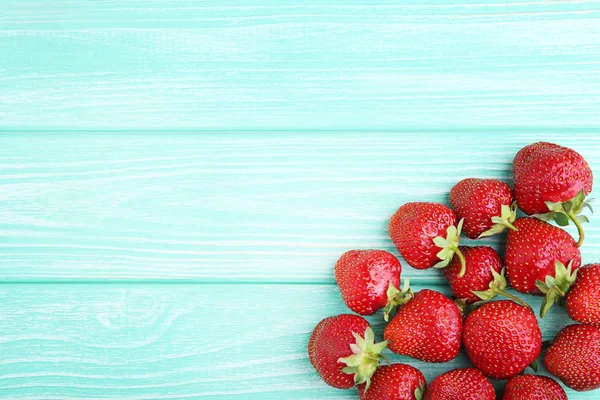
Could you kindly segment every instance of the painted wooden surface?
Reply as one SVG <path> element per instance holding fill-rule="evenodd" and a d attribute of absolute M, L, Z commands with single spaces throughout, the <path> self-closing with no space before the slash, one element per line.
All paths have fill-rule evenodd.
<path fill-rule="evenodd" d="M 177 134 L 161 135 L 137 133 L 4 134 L 0 139 L 0 263 L 4 283 L 0 292 L 0 397 L 29 398 L 221 398 L 296 399 L 356 398 L 356 392 L 331 389 L 321 382 L 308 363 L 305 347 L 313 325 L 326 316 L 347 312 L 332 278 L 332 267 L 338 255 L 351 248 L 384 248 L 396 253 L 386 233 L 387 217 L 402 203 L 413 200 L 445 201 L 453 183 L 466 176 L 495 177 L 511 182 L 510 161 L 520 147 L 540 138 L 557 141 L 579 150 L 595 168 L 600 164 L 600 144 L 594 131 L 545 132 L 503 131 L 495 135 L 422 133 L 384 134 L 347 133 L 278 135 L 272 134 Z M 404 264 L 403 276 L 409 276 L 418 288 L 429 287 L 448 292 L 438 271 L 417 271 Z M 401 356 L 392 359 L 411 363 L 422 369 L 429 381 L 445 370 L 469 365 L 463 353 L 449 364 L 424 364 Z M 598 220 L 592 218 L 583 250 L 584 262 L 598 261 Z M 541 324 L 547 339 L 569 322 L 563 310 L 556 310 Z M 379 335 L 384 330 L 379 314 L 371 319 Z M 502 237 L 479 242 L 502 248 Z M 570 394 L 571 399 L 593 399 L 596 394 Z M 540 300 L 530 299 L 537 309 Z"/>
<path fill-rule="evenodd" d="M 387 219 L 403 202 L 421 200 L 447 202 L 447 193 L 455 182 L 469 176 L 501 178 L 511 184 L 510 161 L 519 148 L 538 139 L 569 145 L 584 154 L 598 176 L 600 161 L 600 1 L 394 1 L 362 2 L 357 0 L 228 2 L 136 0 L 0 1 L 0 398 L 28 399 L 215 399 L 353 399 L 357 392 L 332 389 L 322 383 L 307 361 L 305 347 L 313 325 L 326 316 L 347 312 L 333 281 L 332 266 L 339 255 L 350 248 L 380 248 L 396 252 L 386 233 Z M 429 287 L 448 292 L 438 271 L 416 271 L 405 265 L 403 276 L 409 276 L 417 288 Z M 600 261 L 600 223 L 592 217 L 583 251 L 584 262 Z M 469 364 L 463 353 L 449 364 L 426 364 L 401 357 L 391 357 L 420 367 L 429 381 L 442 372 Z M 541 323 L 547 339 L 569 322 L 563 310 L 556 310 Z M 503 249 L 502 237 L 477 242 Z M 598 393 L 569 394 L 569 399 L 595 399 Z M 383 328 L 379 314 L 371 319 L 379 336 Z"/>
<path fill-rule="evenodd" d="M 347 311 L 334 285 L 238 284 L 91 285 L 63 284 L 29 285 L 14 284 L 0 291 L 0 397 L 5 398 L 58 399 L 99 397 L 136 399 L 207 398 L 229 399 L 240 398 L 265 399 L 357 399 L 356 390 L 338 390 L 325 385 L 311 367 L 305 349 L 311 330 L 322 317 Z M 428 380 L 453 367 L 470 365 L 462 351 L 450 364 L 429 364 L 390 354 L 393 361 L 408 362 L 422 370 Z M 552 337 L 567 320 L 564 312 L 556 310 L 547 317 L 545 339 Z M 595 399 L 597 394 L 577 394 L 569 392 L 571 399 Z M 382 333 L 381 314 L 371 319 L 377 332 Z M 539 307 L 539 300 L 531 304 Z"/>
<path fill-rule="evenodd" d="M 162 280 L 180 280 L 200 282 L 256 282 L 333 283 L 332 266 L 340 254 L 350 248 L 381 248 L 397 253 L 387 233 L 387 220 L 400 205 L 409 201 L 446 201 L 450 188 L 461 179 L 472 176 L 499 178 L 512 183 L 511 161 L 520 147 L 539 139 L 557 141 L 579 150 L 591 164 L 600 166 L 600 142 L 595 131 L 551 132 L 502 131 L 487 137 L 485 132 L 473 132 L 465 135 L 424 133 L 384 134 L 305 134 L 289 135 L 263 134 L 177 134 L 161 135 L 129 134 L 65 134 L 35 135 L 11 134 L 0 137 L 0 164 L 1 268 L 3 281 Z M 582 255 L 585 263 L 600 260 L 600 225 L 592 217 Z M 411 271 L 415 282 L 442 283 L 438 271 Z M 501 247 L 496 238 L 477 242 Z"/>
<path fill-rule="evenodd" d="M 591 127 L 600 125 L 600 2 L 592 0 L 503 0 L 465 1 L 427 0 L 397 1 L 322 0 L 285 2 L 278 0 L 212 2 L 208 1 L 108 0 L 47 1 L 0 0 L 0 116 L 3 126 L 16 129 L 143 128 L 171 130 L 184 128 L 260 130 L 295 129 L 387 129 L 433 127 L 438 128 L 476 126 L 561 127 Z"/>

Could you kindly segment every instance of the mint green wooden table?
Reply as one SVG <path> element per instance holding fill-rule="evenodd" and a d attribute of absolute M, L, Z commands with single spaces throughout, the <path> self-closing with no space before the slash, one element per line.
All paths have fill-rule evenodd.
<path fill-rule="evenodd" d="M 216 2 L 130 0 L 41 2 L 0 0 L 0 391 L 0 398 L 55 399 L 123 398 L 130 399 L 356 399 L 356 391 L 341 391 L 324 386 L 308 362 L 305 347 L 312 328 L 323 317 L 347 311 L 333 282 L 332 267 L 341 252 L 354 248 L 382 248 L 396 253 L 386 231 L 388 217 L 403 202 L 420 200 L 445 201 L 452 185 L 463 177 L 496 177 L 511 183 L 511 159 L 520 147 L 542 138 L 580 150 L 600 177 L 600 1 L 401 2 L 317 1 L 234 1 L 215 6 Z M 600 221 L 593 217 L 582 252 L 585 263 L 600 261 Z M 419 287 L 429 287 L 448 292 L 438 271 L 416 271 L 404 264 L 404 273 Z M 397 356 L 421 369 L 429 381 L 442 372 L 468 363 L 463 352 L 452 364 L 425 364 Z M 557 308 L 541 323 L 548 339 L 569 321 Z M 600 393 L 569 394 L 571 399 L 597 399 Z M 503 249 L 500 239 L 478 241 Z M 383 327 L 378 315 L 371 319 L 380 335 Z"/>

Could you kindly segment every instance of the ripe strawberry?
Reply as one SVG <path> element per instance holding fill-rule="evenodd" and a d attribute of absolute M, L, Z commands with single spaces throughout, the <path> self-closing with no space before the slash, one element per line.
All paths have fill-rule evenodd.
<path fill-rule="evenodd" d="M 525 375 L 518 375 L 512 378 L 507 382 L 502 400 L 521 400 L 525 399 L 532 400 L 568 400 L 567 396 L 563 388 L 553 379 L 548 377 L 531 375 L 523 374 Z"/>
<path fill-rule="evenodd" d="M 420 202 L 412 202 L 402 205 L 391 218 L 389 224 L 388 229 L 392 240 L 397 247 L 400 253 L 410 266 L 417 269 L 427 269 L 433 267 L 442 268 L 449 264 L 455 253 L 462 259 L 462 255 L 458 249 L 462 221 L 456 226 L 456 217 L 453 211 L 443 204 Z"/>
<path fill-rule="evenodd" d="M 592 325 L 600 328 L 600 264 L 589 264 L 580 268 L 577 272 L 577 277 L 566 298 L 566 305 L 569 316 L 575 321 Z"/>
<path fill-rule="evenodd" d="M 505 276 L 505 270 L 502 266 L 502 262 L 495 250 L 490 247 L 485 246 L 471 247 L 461 246 L 459 247 L 465 258 L 466 262 L 466 272 L 463 277 L 459 277 L 460 264 L 456 257 L 453 260 L 450 265 L 443 270 L 455 297 L 460 302 L 466 304 L 471 304 L 481 300 L 490 300 L 499 294 L 501 294 L 529 308 L 527 303 L 505 291 L 508 285 Z"/>
<path fill-rule="evenodd" d="M 366 383 L 368 388 L 371 377 L 379 365 L 380 353 L 386 347 L 387 342 L 375 343 L 373 330 L 364 318 L 349 314 L 343 314 L 323 319 L 315 328 L 309 340 L 308 347 L 309 361 L 327 384 L 336 388 L 347 389 L 352 387 L 356 384 Z"/>
<path fill-rule="evenodd" d="M 467 354 L 473 365 L 489 377 L 496 379 L 505 379 L 515 376 L 536 360 L 541 350 L 541 333 L 535 315 L 529 308 L 508 300 L 501 300 L 484 304 L 470 314 L 465 321 L 463 333 L 463 342 Z"/>
<path fill-rule="evenodd" d="M 574 150 L 554 144 L 545 142 L 538 142 L 525 147 L 518 152 L 513 161 L 514 195 L 519 206 L 526 214 L 544 214 L 538 216 L 545 220 L 554 219 L 561 226 L 569 225 L 569 219 L 577 226 L 580 236 L 578 247 L 583 243 L 584 235 L 581 223 L 589 220 L 584 216 L 578 216 L 584 207 L 589 206 L 584 197 L 592 191 L 593 177 L 591 168 L 582 156 Z"/>
<path fill-rule="evenodd" d="M 392 365 L 379 367 L 372 377 L 370 388 L 365 390 L 366 384 L 362 384 L 357 387 L 361 400 L 421 400 L 426 386 L 426 382 L 422 373 L 417 369 L 409 365 L 403 364 L 394 364 Z"/>
<path fill-rule="evenodd" d="M 521 293 L 540 294 L 545 294 L 541 315 L 545 315 L 557 298 L 563 296 L 575 279 L 574 274 L 581 264 L 581 256 L 574 240 L 567 232 L 546 222 L 533 218 L 519 218 L 513 224 L 519 231 L 510 231 L 508 235 L 505 255 L 506 271 L 508 279 L 512 287 Z"/>
<path fill-rule="evenodd" d="M 446 362 L 455 358 L 459 351 L 461 343 L 462 323 L 462 316 L 456 304 L 439 292 L 423 289 L 414 295 L 412 299 L 399 307 L 394 317 L 384 330 L 384 337 L 389 343 L 390 350 L 396 353 L 413 357 L 428 362 Z"/>
<path fill-rule="evenodd" d="M 435 378 L 430 384 L 425 393 L 424 400 L 495 400 L 496 397 L 494 388 L 489 380 L 478 370 L 474 368 L 465 368 L 463 369 L 457 369 L 449 371 Z"/>
<path fill-rule="evenodd" d="M 587 391 L 600 388 L 600 328 L 589 325 L 573 324 L 562 329 L 546 352 L 544 362 L 548 371 L 559 378 L 565 385 L 577 391 Z"/>
<path fill-rule="evenodd" d="M 492 272 L 500 273 L 502 269 L 502 261 L 494 249 L 485 246 L 473 247 L 460 246 L 459 248 L 465 258 L 466 264 L 465 276 L 459 277 L 459 273 L 461 269 L 460 261 L 456 256 L 452 261 L 443 271 L 455 297 L 468 303 L 472 303 L 482 300 L 472 291 L 484 291 L 488 290 L 490 283 L 495 280 L 495 276 Z M 488 300 L 496 294 L 490 290 L 490 297 L 485 300 Z"/>
<path fill-rule="evenodd" d="M 344 301 L 351 310 L 362 315 L 373 315 L 379 308 L 386 307 L 385 314 L 386 321 L 389 314 L 399 303 L 407 291 L 403 292 L 399 291 L 400 277 L 402 266 L 395 256 L 388 252 L 381 250 L 352 250 L 343 254 L 335 265 L 335 277 Z"/>
<path fill-rule="evenodd" d="M 514 229 L 512 224 L 516 217 L 516 202 L 514 206 L 512 193 L 508 185 L 501 181 L 494 179 L 487 179 L 467 178 L 456 184 L 450 191 L 450 202 L 458 219 L 464 219 L 463 229 L 466 236 L 472 239 L 488 236 L 501 232 L 506 228 Z"/>

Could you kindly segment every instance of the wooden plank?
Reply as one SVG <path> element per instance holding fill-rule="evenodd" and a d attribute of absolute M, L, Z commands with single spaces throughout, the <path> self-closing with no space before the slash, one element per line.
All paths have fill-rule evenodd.
<path fill-rule="evenodd" d="M 409 201 L 447 201 L 448 190 L 464 177 L 493 177 L 511 181 L 511 161 L 520 147 L 539 139 L 551 140 L 574 147 L 586 157 L 596 172 L 600 166 L 600 144 L 594 131 L 533 132 L 515 131 L 494 136 L 479 132 L 468 134 L 352 134 L 242 135 L 62 134 L 19 134 L 0 136 L 0 265 L 2 281 L 93 280 L 190 280 L 208 282 L 296 282 L 333 283 L 332 268 L 340 254 L 352 248 L 380 248 L 396 252 L 387 234 L 387 218 L 402 204 Z M 585 263 L 600 260 L 600 224 L 592 215 L 582 252 Z M 405 274 L 421 282 L 442 282 L 438 271 L 415 271 L 405 264 Z M 502 238 L 475 242 L 501 247 Z"/>
<path fill-rule="evenodd" d="M 343 391 L 327 387 L 310 366 L 305 349 L 312 328 L 322 318 L 347 311 L 333 285 L 75 285 L 63 284 L 27 285 L 3 285 L 0 295 L 0 394 L 1 398 L 58 399 L 108 398 L 143 399 L 224 398 L 267 399 L 357 399 L 355 391 Z M 423 371 L 428 381 L 447 370 L 469 364 L 462 352 L 455 361 L 445 364 L 425 364 L 405 357 L 391 356 L 394 361 L 409 362 Z M 546 338 L 552 337 L 567 320 L 564 310 L 554 310 L 543 323 Z M 371 318 L 378 335 L 383 331 L 381 314 Z M 571 394 L 573 399 L 595 399 L 595 393 Z M 539 305 L 537 298 L 532 304 Z"/>
<path fill-rule="evenodd" d="M 513 1 L 487 0 L 479 2 L 434 0 L 411 2 L 383 0 L 371 5 L 363 1 L 299 1 L 292 4 L 278 0 L 232 1 L 226 5 L 186 0 L 170 3 L 154 0 L 48 2 L 3 0 L 0 13 L 0 128 L 29 129 L 127 128 L 136 129 L 368 129 L 524 126 L 529 127 L 583 127 L 600 125 L 600 1 Z"/>

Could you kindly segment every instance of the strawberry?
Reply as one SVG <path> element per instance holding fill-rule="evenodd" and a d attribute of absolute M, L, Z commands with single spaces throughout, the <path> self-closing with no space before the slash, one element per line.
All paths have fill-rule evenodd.
<path fill-rule="evenodd" d="M 371 377 L 379 365 L 380 353 L 386 347 L 387 342 L 375 343 L 373 330 L 365 319 L 359 316 L 348 314 L 342 314 L 323 319 L 314 329 L 308 343 L 308 349 L 309 359 L 314 368 L 328 385 L 342 389 L 347 389 L 352 387 L 356 384 L 366 383 L 368 388 Z"/>
<path fill-rule="evenodd" d="M 589 325 L 574 324 L 564 328 L 559 332 L 551 346 L 547 350 L 544 361 L 546 367 L 549 372 L 557 377 L 567 386 L 577 391 L 587 391 L 600 388 L 600 328 Z"/>
<path fill-rule="evenodd" d="M 459 273 L 461 266 L 459 260 L 455 257 L 449 266 L 443 269 L 443 271 L 455 296 L 460 303 L 465 304 L 471 304 L 481 300 L 490 300 L 499 294 L 501 294 L 527 307 L 529 306 L 520 299 L 505 291 L 508 285 L 505 276 L 505 270 L 502 266 L 502 261 L 494 249 L 490 247 L 484 246 L 473 247 L 459 246 L 466 262 L 466 272 L 463 277 L 459 277 Z"/>
<path fill-rule="evenodd" d="M 468 303 L 473 303 L 482 299 L 472 291 L 483 291 L 487 290 L 491 282 L 495 281 L 495 276 L 492 271 L 500 273 L 502 269 L 502 261 L 493 248 L 484 246 L 474 247 L 459 246 L 459 248 L 465 259 L 466 263 L 465 276 L 459 277 L 461 266 L 460 261 L 456 256 L 452 261 L 443 271 L 455 297 Z M 495 295 L 495 293 L 490 292 L 490 296 L 487 300 Z M 507 287 L 505 282 L 504 287 Z"/>
<path fill-rule="evenodd" d="M 581 222 L 588 222 L 587 216 L 579 216 L 585 206 L 591 208 L 584 198 L 592 191 L 593 177 L 591 168 L 582 156 L 574 150 L 554 144 L 545 142 L 538 142 L 525 147 L 518 152 L 513 161 L 514 195 L 519 206 L 527 215 L 535 214 L 545 220 L 554 219 L 559 225 L 564 226 L 568 225 L 570 219 L 575 224 L 579 232 L 578 248 L 583 244 L 584 234 Z"/>
<path fill-rule="evenodd" d="M 469 315 L 465 321 L 463 333 L 463 342 L 467 354 L 474 366 L 483 372 L 486 376 L 496 379 L 507 379 L 520 373 L 539 356 L 541 349 L 541 333 L 535 315 L 529 308 L 508 300 L 501 300 L 483 304 Z"/>
<path fill-rule="evenodd" d="M 435 378 L 430 384 L 425 393 L 424 400 L 495 400 L 496 397 L 494 388 L 489 380 L 478 370 L 474 368 L 465 368 L 463 369 L 457 369 L 449 371 Z"/>
<path fill-rule="evenodd" d="M 455 253 L 462 259 L 462 255 L 458 249 L 462 224 L 462 220 L 456 227 L 456 217 L 453 211 L 443 204 L 420 202 L 410 202 L 400 207 L 390 219 L 388 229 L 392 240 L 397 247 L 400 253 L 410 266 L 417 269 L 427 269 L 433 267 L 442 268 L 449 264 Z"/>
<path fill-rule="evenodd" d="M 424 376 L 418 369 L 406 364 L 394 364 L 379 367 L 372 377 L 370 388 L 366 391 L 366 384 L 362 384 L 357 387 L 361 400 L 421 400 L 426 386 L 426 382 Z"/>
<path fill-rule="evenodd" d="M 558 297 L 562 297 L 574 281 L 574 274 L 581 264 L 581 255 L 573 238 L 564 230 L 537 219 L 528 217 L 516 219 L 514 225 L 519 231 L 510 231 L 508 235 L 505 255 L 506 271 L 508 279 L 512 287 L 520 292 L 540 295 L 544 293 L 545 297 L 541 312 L 543 318 Z"/>
<path fill-rule="evenodd" d="M 428 362 L 446 362 L 455 358 L 459 351 L 461 343 L 462 323 L 462 316 L 456 304 L 440 293 L 432 290 L 424 289 L 415 294 L 413 298 L 408 300 L 405 304 L 400 305 L 394 317 L 384 330 L 384 337 L 389 343 L 390 350 L 396 353 L 413 357 Z"/>
<path fill-rule="evenodd" d="M 577 272 L 576 279 L 566 298 L 566 305 L 569 316 L 575 321 L 592 325 L 600 328 L 600 264 L 589 264 L 580 268 Z"/>
<path fill-rule="evenodd" d="M 502 400 L 521 400 L 525 399 L 532 400 L 568 400 L 567 396 L 563 388 L 553 379 L 548 377 L 531 375 L 523 374 L 525 375 L 518 375 L 512 378 L 507 382 Z"/>
<path fill-rule="evenodd" d="M 395 256 L 388 252 L 381 250 L 352 250 L 343 254 L 335 265 L 335 277 L 345 304 L 353 311 L 362 315 L 372 315 L 379 309 L 385 307 L 385 316 L 386 322 L 390 313 L 398 304 L 397 299 L 401 300 L 407 291 L 402 292 L 399 290 L 401 265 Z M 404 283 L 408 285 L 408 280 Z"/>
<path fill-rule="evenodd" d="M 506 228 L 515 229 L 512 223 L 516 217 L 516 202 L 514 206 L 512 193 L 508 185 L 501 181 L 494 179 L 487 179 L 467 178 L 457 183 L 450 191 L 450 203 L 458 219 L 464 219 L 463 230 L 466 236 L 472 239 L 489 236 L 501 232 Z"/>

